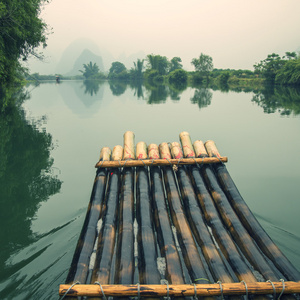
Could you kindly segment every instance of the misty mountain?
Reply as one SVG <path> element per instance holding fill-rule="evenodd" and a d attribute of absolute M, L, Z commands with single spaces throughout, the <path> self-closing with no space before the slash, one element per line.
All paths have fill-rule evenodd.
<path fill-rule="evenodd" d="M 101 46 L 101 50 L 95 42 L 89 39 L 81 38 L 74 41 L 64 50 L 58 63 L 56 67 L 56 73 L 61 74 L 69 74 L 76 71 L 75 75 L 81 73 L 77 70 L 81 70 L 84 63 L 89 63 L 89 61 L 96 62 L 99 67 L 102 72 L 108 71 L 111 65 L 114 60 L 113 56 L 106 50 Z M 81 62 L 83 61 L 78 62 L 81 64 L 79 67 L 75 66 L 76 63 L 79 59 L 81 55 L 84 55 L 87 61 Z M 99 59 L 99 56 L 103 60 L 99 64 L 95 61 L 92 60 L 96 58 Z M 89 54 L 83 54 L 85 50 L 89 51 Z"/>
<path fill-rule="evenodd" d="M 85 49 L 79 56 L 75 61 L 72 70 L 64 74 L 67 76 L 71 76 L 81 74 L 79 71 L 79 70 L 83 70 L 84 71 L 83 65 L 86 64 L 90 63 L 88 62 L 96 63 L 98 66 L 100 70 L 100 72 L 104 72 L 104 66 L 103 62 L 102 57 L 95 54 L 91 51 L 87 49 Z"/>

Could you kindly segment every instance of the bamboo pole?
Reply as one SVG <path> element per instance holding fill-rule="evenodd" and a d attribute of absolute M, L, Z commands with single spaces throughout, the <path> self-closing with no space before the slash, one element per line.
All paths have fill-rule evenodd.
<path fill-rule="evenodd" d="M 133 174 L 134 170 L 131 168 L 125 168 L 122 175 L 120 204 L 119 215 L 119 222 L 118 237 L 116 255 L 116 260 L 115 283 L 124 284 L 129 284 L 133 283 L 134 273 L 134 228 L 133 224 L 134 220 L 134 178 Z M 131 131 L 124 134 L 124 146 L 123 159 L 135 158 L 134 147 L 134 135 Z"/>
<path fill-rule="evenodd" d="M 226 157 L 217 158 L 213 157 L 201 158 L 185 158 L 178 160 L 180 159 L 172 159 L 168 157 L 164 157 L 166 158 L 156 159 L 134 160 L 111 161 L 103 161 L 98 162 L 95 166 L 97 168 L 114 168 L 127 167 L 150 166 L 166 166 L 171 164 L 174 165 L 174 164 L 178 165 L 197 164 L 210 164 L 214 163 L 225 162 L 224 163 L 228 161 L 228 158 Z"/>
<path fill-rule="evenodd" d="M 102 285 L 101 287 L 98 285 L 74 285 L 68 293 L 71 296 L 89 296 L 87 297 L 103 296 L 103 292 L 106 297 L 112 296 L 115 297 L 125 297 L 123 296 L 135 297 L 139 296 L 144 297 L 161 297 L 169 295 L 171 297 L 188 297 L 195 296 L 199 297 L 210 296 L 233 295 L 244 295 L 248 293 L 250 295 L 273 295 L 275 290 L 277 295 L 284 294 L 291 294 L 300 293 L 300 282 L 285 281 L 287 282 L 273 282 L 273 285 L 269 282 L 243 283 L 245 282 L 233 283 L 196 284 L 172 285 L 174 284 L 166 285 Z M 71 286 L 65 284 L 59 286 L 59 295 L 64 295 Z"/>
<path fill-rule="evenodd" d="M 210 167 L 206 168 L 202 168 L 202 173 L 205 181 L 214 201 L 214 202 L 218 209 L 221 217 L 228 230 L 229 230 L 233 238 L 246 257 L 257 270 L 263 275 L 266 280 L 270 280 L 275 281 L 279 279 L 280 274 L 275 274 L 275 270 L 273 270 L 264 258 L 261 253 L 257 246 L 241 223 L 238 217 L 235 213 L 218 183 L 217 180 Z"/>
<path fill-rule="evenodd" d="M 209 277 L 204 267 L 199 254 L 192 235 L 191 230 L 189 226 L 183 211 L 180 198 L 179 191 L 178 193 L 175 177 L 172 168 L 169 166 L 163 168 L 164 179 L 165 187 L 167 194 L 167 198 L 171 215 L 172 220 L 175 227 L 177 231 L 178 240 L 181 247 L 184 259 L 191 278 L 194 283 L 196 281 L 201 283 L 209 281 Z M 169 148 L 166 143 L 162 143 L 159 148 L 161 157 L 166 158 L 171 156 Z"/>
<path fill-rule="evenodd" d="M 78 281 L 81 283 L 85 283 L 88 275 L 88 271 L 89 267 L 90 257 L 92 253 L 97 234 L 97 223 L 99 219 L 101 213 L 102 205 L 104 197 L 107 178 L 107 169 L 97 169 L 96 176 L 94 182 L 91 196 L 85 219 L 82 229 L 75 251 L 69 272 L 66 279 L 66 283 L 72 283 Z M 100 155 L 100 160 L 105 160 L 110 158 L 110 149 L 106 147 L 101 150 Z"/>
<path fill-rule="evenodd" d="M 296 269 L 279 249 L 259 223 L 247 205 L 243 198 L 239 192 L 230 175 L 225 165 L 221 164 L 215 164 L 214 169 L 218 179 L 224 191 L 230 202 L 240 219 L 243 224 L 249 233 L 254 239 L 264 253 L 274 264 L 280 271 L 288 280 L 300 281 L 300 273 Z M 218 152 L 216 147 L 214 144 L 214 151 L 211 152 L 211 155 L 215 155 L 220 152 Z"/>
<path fill-rule="evenodd" d="M 138 242 L 139 276 L 139 282 L 145 284 L 152 284 L 159 283 L 161 278 L 157 268 L 157 252 L 156 241 L 154 233 L 152 215 L 150 187 L 148 176 L 148 171 L 147 167 L 138 167 L 136 170 L 136 216 L 138 225 L 137 244 Z M 138 142 L 136 149 L 136 155 L 138 159 L 143 159 L 147 158 L 147 145 L 143 142 Z"/>
<path fill-rule="evenodd" d="M 198 168 L 195 166 L 191 166 L 190 170 L 190 174 L 199 203 L 201 208 L 203 212 L 203 215 L 208 225 L 211 227 L 214 237 L 218 244 L 223 254 L 229 263 L 235 274 L 240 281 L 253 282 L 257 281 L 255 277 L 249 268 L 244 261 L 240 254 L 240 253 L 228 232 L 221 221 L 220 216 L 207 189 L 207 188 L 201 175 Z M 205 166 L 201 167 L 205 169 Z"/>
<path fill-rule="evenodd" d="M 215 281 L 230 282 L 234 282 L 233 278 L 229 274 L 229 273 L 224 264 L 214 243 L 207 227 L 203 219 L 192 184 L 187 171 L 186 167 L 179 167 L 176 173 L 186 214 L 193 233 L 200 247 Z M 185 135 L 180 137 L 183 149 L 186 149 L 186 155 L 190 155 L 190 157 L 195 154 L 190 147 L 192 147 L 190 139 L 186 132 Z M 171 151 L 172 156 L 175 154 Z M 172 147 L 172 150 L 177 148 Z"/>
<path fill-rule="evenodd" d="M 104 284 L 108 284 L 110 279 L 111 269 L 112 260 L 115 246 L 117 225 L 118 223 L 119 194 L 120 180 L 120 173 L 119 169 L 114 169 L 116 170 L 110 172 L 110 176 L 107 189 L 104 204 L 103 215 L 103 221 L 101 230 L 99 234 L 97 248 L 95 264 L 92 276 L 91 282 L 93 283 L 97 281 Z M 122 151 L 121 146 L 113 148 L 112 156 L 114 159 L 118 159 L 118 157 Z"/>
<path fill-rule="evenodd" d="M 185 283 L 183 275 L 182 267 L 179 256 L 174 239 L 172 230 L 165 199 L 165 194 L 162 179 L 161 171 L 160 167 L 156 166 L 150 168 L 150 177 L 152 196 L 152 203 L 155 227 L 156 229 L 158 242 L 160 249 L 161 256 L 165 258 L 166 262 L 166 272 L 165 276 L 169 283 L 176 284 L 181 284 Z M 158 146 L 154 144 L 149 144 L 148 149 L 149 159 L 156 159 L 160 157 L 159 154 Z"/>

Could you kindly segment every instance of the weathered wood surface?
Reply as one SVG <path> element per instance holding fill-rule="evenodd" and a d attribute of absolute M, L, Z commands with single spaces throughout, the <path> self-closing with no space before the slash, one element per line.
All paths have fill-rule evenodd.
<path fill-rule="evenodd" d="M 70 283 L 78 281 L 85 284 L 88 274 L 90 259 L 93 249 L 94 245 L 97 235 L 97 224 L 100 216 L 105 192 L 107 177 L 107 169 L 98 169 L 96 175 L 89 204 L 86 215 L 84 223 L 82 229 L 75 251 L 69 272 L 66 279 L 66 283 Z"/>
<path fill-rule="evenodd" d="M 104 203 L 103 216 L 103 220 L 102 227 L 98 239 L 98 243 L 97 247 L 96 258 L 91 281 L 93 283 L 97 281 L 103 283 L 108 284 L 111 273 L 111 268 L 116 239 L 116 234 L 118 223 L 119 194 L 120 178 L 120 171 L 117 169 L 110 173 L 110 176 L 108 186 Z"/>
<path fill-rule="evenodd" d="M 246 285 L 241 281 L 240 283 L 221 283 L 222 289 L 218 283 L 212 284 L 197 284 L 193 285 L 189 284 L 181 285 L 172 285 L 174 284 L 165 285 L 102 285 L 103 292 L 106 296 L 121 297 L 126 295 L 127 296 L 156 297 L 170 296 L 181 297 L 198 296 L 212 296 L 231 295 L 246 295 Z M 100 286 L 95 284 L 93 285 L 74 285 L 68 293 L 71 296 L 103 296 Z M 246 283 L 247 287 L 248 295 L 265 295 L 269 294 L 273 296 L 274 292 L 271 282 L 257 282 L 255 283 Z M 289 294 L 300 293 L 300 282 L 285 281 L 283 289 L 283 282 L 273 282 L 277 296 L 283 291 L 283 294 Z M 70 286 L 65 284 L 59 286 L 59 295 L 64 295 Z"/>
<path fill-rule="evenodd" d="M 148 166 L 159 166 L 176 165 L 199 164 L 207 164 L 225 162 L 223 163 L 228 162 L 228 158 L 226 157 L 222 157 L 218 158 L 214 157 L 205 157 L 201 158 L 183 158 L 179 160 L 180 159 L 153 159 L 133 160 L 111 161 L 102 161 L 98 162 L 95 166 L 97 168 L 114 168 L 127 167 Z"/>
<path fill-rule="evenodd" d="M 220 186 L 210 166 L 202 168 L 202 174 L 206 184 L 223 221 L 227 228 L 230 232 L 234 240 L 242 251 L 245 256 L 249 260 L 256 270 L 257 270 L 264 276 L 265 280 L 269 280 L 276 281 L 280 278 L 280 274 L 273 268 L 269 264 L 262 255 L 256 244 L 253 241 L 246 230 L 241 223 L 238 217 L 232 208 Z"/>
<path fill-rule="evenodd" d="M 138 246 L 139 274 L 139 282 L 142 283 L 154 284 L 160 282 L 161 278 L 157 268 L 157 255 L 156 240 L 153 227 L 151 199 L 150 186 L 148 176 L 148 170 L 144 167 L 139 167 L 136 171 L 136 215 L 138 226 L 137 242 Z"/>
<path fill-rule="evenodd" d="M 199 203 L 203 212 L 203 215 L 205 219 L 207 224 L 211 227 L 213 234 L 223 254 L 229 263 L 235 274 L 240 281 L 253 282 L 257 281 L 255 277 L 245 262 L 227 230 L 224 226 L 217 210 L 204 182 L 199 170 L 196 166 L 191 166 L 190 170 L 190 174 Z"/>
<path fill-rule="evenodd" d="M 150 168 L 150 179 L 152 196 L 152 200 L 153 214 L 154 222 L 157 234 L 157 238 L 160 249 L 161 256 L 165 258 L 166 262 L 166 267 L 165 276 L 169 283 L 176 284 L 185 284 L 181 262 L 175 242 L 168 213 L 165 194 L 163 184 L 161 171 L 160 167 L 155 166 Z M 159 153 L 158 146 L 154 144 L 150 144 L 148 147 L 148 154 L 150 158 L 160 158 Z"/>
<path fill-rule="evenodd" d="M 124 284 L 129 284 L 133 283 L 134 273 L 134 170 L 131 168 L 125 168 L 122 172 L 119 218 L 118 238 L 116 252 L 116 260 L 115 283 Z M 123 160 L 129 157 L 135 157 L 134 146 L 134 135 L 131 131 L 124 134 L 124 145 Z"/>
<path fill-rule="evenodd" d="M 182 197 L 185 209 L 190 226 L 198 244 L 200 247 L 208 265 L 211 273 L 215 281 L 230 282 L 234 281 L 230 275 L 220 256 L 215 244 L 212 239 L 211 235 L 203 219 L 200 209 L 198 205 L 196 196 L 194 192 L 192 184 L 188 176 L 187 171 L 184 167 L 179 167 L 176 173 Z"/>
<path fill-rule="evenodd" d="M 192 233 L 183 210 L 174 174 L 172 168 L 169 166 L 163 168 L 164 180 L 171 217 L 173 223 L 176 229 L 179 243 L 182 250 L 183 256 L 192 281 L 197 281 L 202 283 L 206 281 L 207 282 L 211 276 L 208 275 L 202 262 L 195 243 L 193 238 Z M 160 145 L 160 155 L 170 156 L 169 148 L 164 145 Z"/>
<path fill-rule="evenodd" d="M 269 236 L 259 223 L 253 214 L 240 194 L 231 177 L 227 170 L 226 166 L 222 164 L 217 164 L 214 168 L 218 179 L 230 202 L 239 218 L 251 236 L 255 241 L 263 252 L 275 265 L 285 277 L 289 280 L 300 281 L 300 274 L 298 270 L 294 267 Z"/>

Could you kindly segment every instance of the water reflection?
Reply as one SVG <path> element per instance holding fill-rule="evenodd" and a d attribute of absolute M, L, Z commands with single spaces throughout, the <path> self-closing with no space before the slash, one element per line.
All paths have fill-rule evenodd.
<path fill-rule="evenodd" d="M 84 80 L 83 82 L 83 86 L 85 89 L 84 93 L 87 94 L 89 94 L 91 96 L 97 95 L 99 91 L 100 86 L 101 82 L 103 85 L 103 82 L 94 80 Z"/>
<path fill-rule="evenodd" d="M 269 114 L 277 112 L 283 116 L 296 115 L 300 115 L 300 89 L 291 88 L 283 87 L 275 87 L 273 86 L 260 91 L 256 92 L 251 101 L 263 108 L 264 112 Z"/>
<path fill-rule="evenodd" d="M 55 176 L 51 174 L 51 168 L 54 160 L 50 157 L 50 153 L 53 148 L 52 136 L 41 128 L 46 121 L 45 116 L 37 120 L 27 120 L 24 112 L 20 107 L 12 106 L 7 112 L 1 114 L 0 123 L 0 158 L 0 188 L 1 192 L 0 205 L 0 239 L 1 246 L 0 251 L 0 281 L 14 272 L 14 266 L 7 266 L 6 263 L 11 254 L 26 246 L 31 244 L 36 238 L 31 231 L 31 222 L 41 202 L 46 200 L 52 195 L 60 191 L 62 182 Z"/>
<path fill-rule="evenodd" d="M 88 118 L 97 113 L 100 108 L 103 99 L 104 87 L 106 83 L 105 81 L 95 81 L 94 84 L 91 80 L 89 83 L 85 82 L 79 84 L 75 81 L 67 82 L 62 82 L 56 87 L 61 95 L 64 102 L 69 109 L 76 115 L 78 115 L 84 118 Z"/>
<path fill-rule="evenodd" d="M 129 84 L 131 89 L 134 90 L 134 96 L 138 98 L 136 99 L 140 99 L 140 98 L 144 99 L 143 82 L 141 81 L 133 81 L 135 82 L 130 82 L 130 84 Z"/>
<path fill-rule="evenodd" d="M 196 104 L 198 104 L 198 106 L 200 109 L 208 106 L 211 105 L 212 95 L 213 95 L 211 91 L 207 88 L 197 88 L 199 89 L 195 89 L 194 95 L 191 99 L 191 103 Z"/>
<path fill-rule="evenodd" d="M 127 87 L 127 83 L 123 81 L 118 81 L 114 80 L 116 81 L 109 81 L 109 83 L 110 89 L 113 95 L 118 96 L 122 95 L 125 91 Z"/>

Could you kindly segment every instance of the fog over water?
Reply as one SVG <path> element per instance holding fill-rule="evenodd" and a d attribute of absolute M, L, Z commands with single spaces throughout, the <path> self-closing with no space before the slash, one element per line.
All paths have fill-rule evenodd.
<path fill-rule="evenodd" d="M 136 57 L 143 57 L 152 53 L 166 56 L 170 59 L 175 56 L 181 57 L 185 69 L 192 70 L 191 59 L 199 56 L 201 52 L 212 56 L 215 68 L 253 69 L 253 64 L 265 59 L 267 55 L 274 52 L 282 55 L 287 51 L 300 51 L 299 33 L 300 29 L 300 20 L 299 16 L 300 4 L 299 0 L 290 0 L 240 1 L 236 0 L 222 1 L 191 0 L 184 3 L 178 0 L 170 1 L 163 0 L 141 1 L 133 0 L 129 1 L 69 0 L 53 0 L 42 9 L 41 16 L 52 29 L 48 39 L 48 48 L 44 51 L 46 63 L 40 63 L 33 59 L 29 61 L 29 66 L 32 72 L 38 72 L 42 74 L 58 72 L 64 73 L 69 71 L 68 66 L 62 70 L 64 62 L 63 55 L 65 50 L 73 43 L 79 43 L 81 47 L 74 47 L 74 55 L 88 47 L 97 55 L 102 55 L 108 64 L 112 61 L 117 60 L 122 62 L 129 68 Z M 68 56 L 72 57 L 70 49 Z"/>

